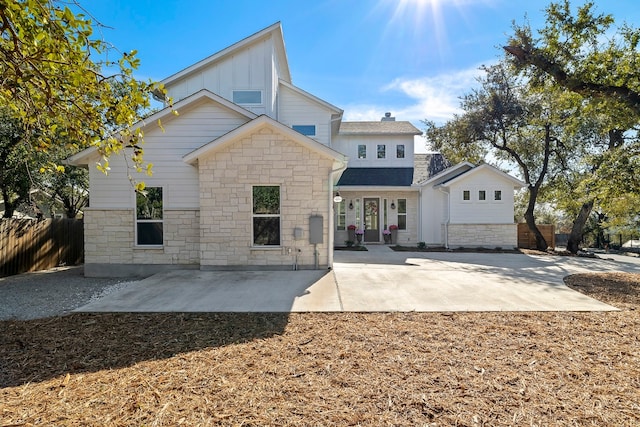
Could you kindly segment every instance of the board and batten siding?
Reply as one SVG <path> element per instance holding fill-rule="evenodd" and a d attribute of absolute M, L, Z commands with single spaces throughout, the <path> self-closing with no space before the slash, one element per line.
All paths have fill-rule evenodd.
<path fill-rule="evenodd" d="M 414 167 L 414 162 L 413 154 L 414 152 L 414 135 L 339 135 L 333 140 L 333 148 L 338 151 L 346 155 L 349 159 L 349 167 Z M 396 159 L 396 146 L 402 143 L 405 147 L 405 159 Z M 386 157 L 383 159 L 377 159 L 377 145 L 384 144 L 386 147 Z M 366 159 L 358 159 L 358 145 L 366 145 Z"/>
<path fill-rule="evenodd" d="M 422 219 L 421 224 L 422 227 L 420 239 L 429 245 L 440 245 L 444 244 L 444 238 L 442 230 L 442 225 L 446 220 L 447 210 L 446 195 L 440 191 L 431 187 L 427 187 L 422 189 L 421 201 L 421 215 Z"/>
<path fill-rule="evenodd" d="M 124 158 L 119 155 L 112 156 L 110 160 L 111 171 L 107 177 L 99 171 L 91 163 L 89 166 L 91 187 L 90 204 L 91 208 L 134 208 L 135 202 L 133 188 L 127 173 L 132 173 L 136 180 L 145 182 L 148 187 L 159 186 L 164 188 L 163 195 L 165 209 L 190 209 L 199 207 L 199 188 L 197 168 L 181 161 L 184 155 L 206 144 L 247 122 L 247 118 L 218 105 L 212 101 L 204 101 L 180 111 L 180 115 L 163 121 L 164 132 L 154 123 L 150 123 L 145 130 L 144 160 L 153 164 L 153 175 L 150 177 L 142 173 L 128 172 Z"/>
<path fill-rule="evenodd" d="M 275 117 L 274 100 L 274 79 L 277 85 L 277 75 L 273 75 L 276 68 L 273 63 L 274 59 L 274 47 L 272 39 L 268 37 L 237 51 L 214 62 L 203 69 L 188 75 L 166 86 L 168 96 L 176 102 L 201 90 L 206 89 L 228 100 L 233 101 L 232 90 L 259 90 L 263 91 L 262 105 L 244 107 L 257 114 L 266 114 L 271 117 Z"/>
<path fill-rule="evenodd" d="M 512 182 L 498 175 L 487 170 L 483 170 L 472 174 L 450 186 L 450 223 L 469 224 L 507 224 L 514 223 L 514 187 Z M 498 201 L 494 200 L 494 192 L 497 190 L 501 191 L 502 200 Z M 470 191 L 470 201 L 463 200 L 463 192 L 466 190 Z M 479 200 L 479 191 L 486 191 L 486 201 Z"/>
<path fill-rule="evenodd" d="M 325 145 L 330 146 L 331 144 L 330 138 L 331 112 L 327 109 L 285 86 L 279 85 L 279 121 L 284 124 L 290 127 L 294 125 L 316 125 L 316 136 L 311 138 Z"/>

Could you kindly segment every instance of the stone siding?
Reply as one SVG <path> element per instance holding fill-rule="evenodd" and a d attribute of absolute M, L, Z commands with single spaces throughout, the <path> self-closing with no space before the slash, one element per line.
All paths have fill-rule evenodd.
<path fill-rule="evenodd" d="M 228 269 L 250 267 L 273 268 L 288 268 L 294 264 L 296 253 L 298 265 L 304 268 L 315 266 L 314 246 L 309 244 L 309 216 L 322 214 L 324 242 L 318 245 L 318 265 L 328 266 L 328 229 L 329 225 L 328 178 L 333 165 L 332 161 L 267 128 L 263 128 L 199 160 L 200 201 L 201 205 L 200 260 L 203 269 Z M 254 185 L 280 185 L 281 211 L 281 246 L 276 248 L 252 247 L 252 189 Z M 303 228 L 303 239 L 294 240 L 293 230 L 297 227 Z"/>
<path fill-rule="evenodd" d="M 167 264 L 187 265 L 199 263 L 199 212 L 195 210 L 164 210 L 164 244 L 162 248 L 146 248 L 135 245 L 135 232 L 134 209 L 109 210 L 87 208 L 84 213 L 85 245 L 85 264 L 94 265 L 110 264 L 115 265 L 129 264 L 134 265 Z"/>
<path fill-rule="evenodd" d="M 448 246 L 453 249 L 459 247 L 477 247 L 494 248 L 499 247 L 505 249 L 517 248 L 517 224 L 448 224 Z"/>

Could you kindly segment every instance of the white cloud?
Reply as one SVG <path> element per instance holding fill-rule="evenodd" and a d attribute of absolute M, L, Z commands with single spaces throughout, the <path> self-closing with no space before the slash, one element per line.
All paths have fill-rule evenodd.
<path fill-rule="evenodd" d="M 381 104 L 384 102 L 385 93 L 402 93 L 407 101 L 400 103 L 396 99 L 392 105 L 353 104 L 345 107 L 345 120 L 349 121 L 370 120 L 379 120 L 388 110 L 400 120 L 407 120 L 417 125 L 423 120 L 428 119 L 440 124 L 452 118 L 455 113 L 459 113 L 460 97 L 470 92 L 473 87 L 477 86 L 477 78 L 482 72 L 476 67 L 464 70 L 435 76 L 427 76 L 413 79 L 397 78 L 381 89 Z"/>

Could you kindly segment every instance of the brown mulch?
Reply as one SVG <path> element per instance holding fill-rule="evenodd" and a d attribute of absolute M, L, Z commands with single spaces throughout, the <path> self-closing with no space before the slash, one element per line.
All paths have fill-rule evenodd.
<path fill-rule="evenodd" d="M 400 313 L 211 314 L 77 314 L 40 320 L 0 322 L 0 426 L 54 425 L 59 426 L 265 426 L 334 425 L 399 426 L 635 426 L 640 424 L 640 310 L 639 275 L 581 275 L 568 278 L 568 284 L 613 305 L 625 305 L 620 312 L 572 313 Z"/>

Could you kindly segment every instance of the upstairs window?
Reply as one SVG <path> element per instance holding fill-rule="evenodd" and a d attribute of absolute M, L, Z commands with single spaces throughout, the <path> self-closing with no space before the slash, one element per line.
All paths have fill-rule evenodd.
<path fill-rule="evenodd" d="M 386 157 L 386 145 L 382 144 L 378 144 L 380 145 L 377 145 L 377 158 L 380 159 L 385 159 Z"/>
<path fill-rule="evenodd" d="M 234 104 L 253 105 L 262 105 L 262 91 L 258 90 L 234 90 L 232 96 Z"/>
<path fill-rule="evenodd" d="M 314 125 L 292 125 L 292 129 L 306 136 L 312 137 L 316 136 L 316 126 Z"/>
<path fill-rule="evenodd" d="M 362 144 L 360 145 L 358 145 L 358 159 L 366 159 L 367 155 L 366 145 Z"/>
<path fill-rule="evenodd" d="M 463 190 L 463 200 L 465 201 L 469 201 L 470 199 L 470 191 L 468 190 Z"/>
<path fill-rule="evenodd" d="M 156 246 L 163 245 L 163 192 L 161 187 L 146 187 L 146 194 L 136 193 L 136 244 L 142 246 L 151 245 Z"/>
<path fill-rule="evenodd" d="M 252 195 L 253 203 L 252 219 L 253 225 L 253 246 L 279 246 L 281 241 L 280 222 L 280 186 L 254 186 Z"/>
<path fill-rule="evenodd" d="M 501 190 L 495 190 L 494 193 L 494 200 L 497 201 L 501 201 L 502 199 L 502 194 Z"/>
<path fill-rule="evenodd" d="M 396 158 L 400 159 L 404 159 L 405 157 L 405 146 L 404 144 L 400 144 L 396 146 Z"/>

